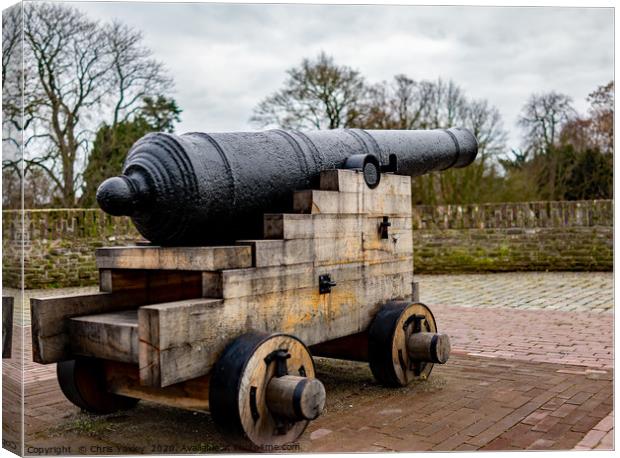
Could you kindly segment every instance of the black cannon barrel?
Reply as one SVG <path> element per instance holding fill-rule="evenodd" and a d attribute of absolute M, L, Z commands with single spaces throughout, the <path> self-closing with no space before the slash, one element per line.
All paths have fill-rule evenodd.
<path fill-rule="evenodd" d="M 164 133 L 149 134 L 136 142 L 128 153 L 121 176 L 109 178 L 99 186 L 97 199 L 102 209 L 110 214 L 130 216 L 140 233 L 151 242 L 162 245 L 191 245 L 249 237 L 261 237 L 262 213 L 291 211 L 293 191 L 315 186 L 320 172 L 328 169 L 344 167 L 347 160 L 356 155 L 374 155 L 380 164 L 401 175 L 416 176 L 453 167 L 464 167 L 476 159 L 477 141 L 471 132 L 461 127 L 444 130 L 372 130 L 352 129 L 305 132 L 276 130 L 262 132 L 206 133 L 190 133 L 179 135 Z"/>

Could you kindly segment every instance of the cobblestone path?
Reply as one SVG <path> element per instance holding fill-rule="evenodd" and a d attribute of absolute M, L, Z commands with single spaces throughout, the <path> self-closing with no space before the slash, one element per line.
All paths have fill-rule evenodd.
<path fill-rule="evenodd" d="M 415 275 L 421 287 L 420 299 L 424 302 L 462 307 L 501 307 L 524 310 L 533 309 L 556 310 L 574 312 L 613 312 L 613 272 L 515 272 L 513 273 L 446 275 Z"/>

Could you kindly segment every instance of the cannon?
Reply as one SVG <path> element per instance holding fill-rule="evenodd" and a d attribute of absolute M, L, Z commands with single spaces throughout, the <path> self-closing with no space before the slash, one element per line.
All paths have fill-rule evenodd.
<path fill-rule="evenodd" d="M 216 133 L 188 133 L 180 136 L 164 133 L 149 134 L 138 141 L 127 154 L 122 176 L 109 178 L 99 186 L 97 199 L 102 209 L 110 214 L 130 216 L 139 232 L 153 243 L 164 245 L 194 245 L 259 236 L 264 213 L 291 212 L 293 191 L 315 187 L 321 171 L 340 168 L 363 169 L 366 182 L 370 187 L 378 186 L 382 170 L 402 175 L 415 176 L 452 167 L 463 167 L 474 161 L 477 151 L 477 141 L 467 129 L 454 128 L 445 130 L 397 130 L 391 131 L 352 129 L 308 132 L 273 130 L 264 132 Z"/>
<path fill-rule="evenodd" d="M 151 134 L 138 141 L 128 154 L 122 175 L 105 180 L 97 195 L 102 209 L 113 214 L 130 216 L 147 241 L 133 246 L 100 248 L 96 252 L 100 292 L 89 294 L 31 299 L 33 360 L 41 364 L 57 363 L 58 383 L 67 398 L 82 409 L 100 414 L 133 407 L 140 398 L 183 408 L 210 411 L 214 421 L 233 444 L 254 450 L 270 451 L 299 439 L 310 422 L 318 418 L 328 400 L 324 385 L 318 380 L 313 358 L 322 357 L 367 362 L 377 383 L 394 388 L 428 378 L 434 366 L 449 361 L 450 337 L 440 332 L 431 309 L 419 301 L 419 289 L 413 279 L 413 244 L 410 176 L 471 164 L 477 153 L 477 141 L 469 131 L 457 128 L 432 131 L 362 131 L 233 133 L 221 134 Z"/>

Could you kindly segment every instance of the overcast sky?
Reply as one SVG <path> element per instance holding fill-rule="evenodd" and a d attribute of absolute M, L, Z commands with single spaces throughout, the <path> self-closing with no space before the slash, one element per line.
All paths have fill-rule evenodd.
<path fill-rule="evenodd" d="M 509 147 L 519 146 L 520 134 L 515 125 L 520 109 L 531 93 L 555 90 L 573 96 L 577 110 L 586 111 L 586 94 L 613 79 L 613 10 L 609 8 L 529 8 L 384 6 L 275 5 L 116 3 L 79 3 L 74 5 L 100 20 L 118 19 L 144 32 L 145 44 L 152 49 L 156 58 L 165 63 L 176 83 L 174 95 L 183 111 L 177 131 L 224 131 L 253 129 L 249 122 L 253 107 L 263 98 L 281 86 L 287 69 L 298 64 L 303 57 L 313 57 L 322 50 L 335 57 L 336 62 L 357 68 L 371 82 L 391 79 L 393 75 L 403 73 L 415 79 L 451 78 L 461 86 L 469 97 L 487 99 L 499 108 L 509 133 Z"/>

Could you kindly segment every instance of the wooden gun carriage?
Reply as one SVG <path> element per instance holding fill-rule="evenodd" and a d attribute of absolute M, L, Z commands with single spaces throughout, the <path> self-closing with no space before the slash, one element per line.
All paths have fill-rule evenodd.
<path fill-rule="evenodd" d="M 321 173 L 319 190 L 296 191 L 294 198 L 295 213 L 264 215 L 264 239 L 239 241 L 232 246 L 176 247 L 142 246 L 98 249 L 96 253 L 101 293 L 31 300 L 34 360 L 40 363 L 58 362 L 58 377 L 62 390 L 73 403 L 90 412 L 105 413 L 133 406 L 138 398 L 191 409 L 211 410 L 214 419 L 236 443 L 251 447 L 271 446 L 294 441 L 322 410 L 326 392 L 316 380 L 312 355 L 367 361 L 379 383 L 399 387 L 417 378 L 427 378 L 434 364 L 446 362 L 449 351 L 448 337 L 437 333 L 437 325 L 431 311 L 414 299 L 410 177 L 385 174 L 376 189 L 367 188 L 360 171 L 332 170 Z"/>
<path fill-rule="evenodd" d="M 190 409 L 207 410 L 233 443 L 263 451 L 296 440 L 325 407 L 325 388 L 316 377 L 313 356 L 367 361 L 377 382 L 394 387 L 428 377 L 435 363 L 446 363 L 451 349 L 447 335 L 438 333 L 433 313 L 414 294 L 411 206 L 411 176 L 472 163 L 478 150 L 474 136 L 463 128 L 438 131 L 364 131 L 360 129 L 324 132 L 270 131 L 263 133 L 183 134 L 151 134 L 136 143 L 128 155 L 122 175 L 105 180 L 96 195 L 102 208 L 111 214 L 131 216 L 137 228 L 153 245 L 97 249 L 96 259 L 100 275 L 100 293 L 75 296 L 31 299 L 33 350 L 35 363 L 56 363 L 60 387 L 70 401 L 89 412 L 106 413 L 131 407 L 141 398 Z M 244 234 L 257 234 L 252 222 L 262 223 L 262 239 L 248 239 Z M 237 241 L 222 245 L 221 238 Z"/>

